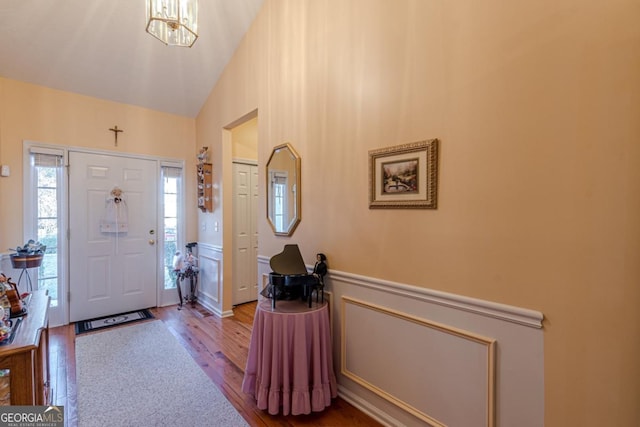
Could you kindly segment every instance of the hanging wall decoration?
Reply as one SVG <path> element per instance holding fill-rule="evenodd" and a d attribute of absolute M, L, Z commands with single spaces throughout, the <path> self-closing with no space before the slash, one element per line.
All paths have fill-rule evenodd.
<path fill-rule="evenodd" d="M 438 167 L 438 139 L 432 139 L 417 142 L 369 151 L 369 208 L 404 208 L 437 209 Z"/>
<path fill-rule="evenodd" d="M 105 203 L 105 211 L 100 223 L 100 231 L 104 233 L 113 233 L 128 232 L 128 212 L 126 203 L 123 197 L 123 191 L 118 187 L 114 187 Z"/>
<path fill-rule="evenodd" d="M 213 191 L 212 172 L 212 164 L 207 162 L 208 158 L 208 147 L 205 146 L 201 148 L 197 156 L 198 161 L 197 168 L 197 203 L 202 212 L 211 212 L 213 209 L 213 196 L 212 189 Z"/>

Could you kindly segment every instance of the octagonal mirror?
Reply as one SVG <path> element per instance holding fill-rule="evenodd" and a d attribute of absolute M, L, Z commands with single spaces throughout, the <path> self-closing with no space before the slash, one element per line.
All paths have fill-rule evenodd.
<path fill-rule="evenodd" d="M 266 166 L 267 192 L 267 218 L 275 234 L 288 236 L 292 235 L 301 219 L 300 210 L 301 205 L 300 186 L 301 161 L 299 156 L 290 144 L 287 143 L 274 147 Z"/>

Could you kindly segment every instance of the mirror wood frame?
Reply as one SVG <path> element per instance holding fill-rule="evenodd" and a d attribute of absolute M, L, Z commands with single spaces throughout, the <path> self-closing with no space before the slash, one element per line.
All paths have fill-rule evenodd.
<path fill-rule="evenodd" d="M 288 143 L 284 143 L 273 148 L 272 152 L 266 165 L 266 188 L 267 220 L 275 235 L 286 236 L 291 236 L 297 227 L 301 220 L 301 158 L 292 146 Z M 273 216 L 275 202 L 272 187 L 272 174 L 283 170 L 292 171 L 295 175 L 294 179 L 288 180 L 287 187 L 287 191 L 293 194 L 294 200 L 286 204 L 294 211 L 286 225 L 281 228 L 277 226 Z M 281 154 L 289 154 L 291 162 L 284 168 L 279 165 L 282 160 L 277 158 Z"/>

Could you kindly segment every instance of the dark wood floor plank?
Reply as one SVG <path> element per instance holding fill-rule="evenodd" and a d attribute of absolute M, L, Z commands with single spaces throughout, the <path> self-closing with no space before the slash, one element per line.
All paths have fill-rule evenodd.
<path fill-rule="evenodd" d="M 198 304 L 194 307 L 186 305 L 179 311 L 176 306 L 154 308 L 150 310 L 156 319 L 162 320 L 171 332 L 197 363 L 250 425 L 256 427 L 268 427 L 325 426 L 329 427 L 350 426 L 360 427 L 379 426 L 381 425 L 339 397 L 333 400 L 332 405 L 322 412 L 299 416 L 271 416 L 265 411 L 259 410 L 253 397 L 243 392 L 241 388 L 247 357 L 256 303 L 241 304 L 234 308 L 234 316 L 222 319 L 214 315 Z M 53 390 L 52 404 L 65 406 L 66 427 L 77 427 L 77 399 L 75 347 L 75 333 L 74 324 L 50 329 L 50 379 Z"/>

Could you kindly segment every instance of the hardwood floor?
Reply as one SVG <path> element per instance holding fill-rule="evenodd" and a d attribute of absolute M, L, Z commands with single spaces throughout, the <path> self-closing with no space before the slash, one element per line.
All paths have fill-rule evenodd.
<path fill-rule="evenodd" d="M 234 317 L 221 319 L 199 305 L 192 307 L 186 304 L 181 311 L 175 306 L 150 309 L 156 318 L 162 320 L 169 329 L 222 392 L 251 426 L 382 426 L 339 397 L 333 400 L 332 405 L 322 412 L 296 416 L 272 416 L 256 407 L 253 397 L 242 392 L 241 387 L 248 351 L 256 303 L 247 303 L 234 308 Z M 52 389 L 52 404 L 64 406 L 66 426 L 73 427 L 77 426 L 77 393 L 75 371 L 75 333 L 74 324 L 50 329 L 50 377 Z M 180 366 L 175 366 L 176 375 L 180 375 Z"/>

